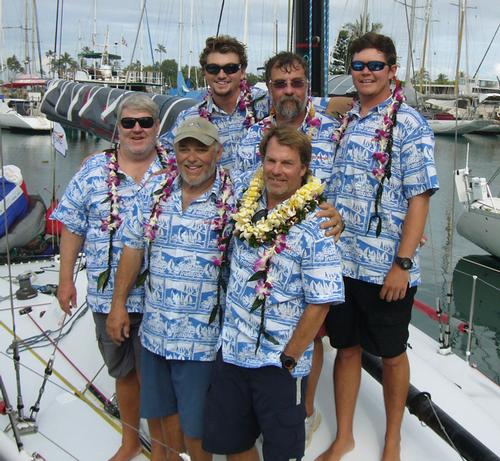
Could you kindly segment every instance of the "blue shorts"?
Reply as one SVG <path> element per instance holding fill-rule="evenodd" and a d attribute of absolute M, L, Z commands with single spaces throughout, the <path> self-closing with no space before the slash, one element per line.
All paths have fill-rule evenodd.
<path fill-rule="evenodd" d="M 303 459 L 305 447 L 305 409 L 304 400 L 307 378 L 294 378 L 287 370 L 274 366 L 268 366 L 260 368 L 244 368 L 223 362 L 219 351 L 207 400 L 203 439 L 203 447 L 207 452 L 221 454 L 232 454 L 244 452 L 253 447 L 259 434 L 263 435 L 263 451 L 264 461 L 288 461 L 292 459 Z"/>
<path fill-rule="evenodd" d="M 214 362 L 210 362 L 175 360 L 168 360 L 161 356 L 153 353 L 142 346 L 141 365 L 140 411 L 142 418 L 160 418 L 178 413 L 182 430 L 185 435 L 190 438 L 201 439 L 203 431 L 203 421 L 205 402 L 212 374 Z"/>

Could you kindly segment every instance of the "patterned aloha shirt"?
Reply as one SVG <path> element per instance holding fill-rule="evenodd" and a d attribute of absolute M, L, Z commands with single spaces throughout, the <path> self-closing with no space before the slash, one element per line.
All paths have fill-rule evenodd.
<path fill-rule="evenodd" d="M 215 359 L 216 346 L 220 330 L 218 317 L 209 325 L 209 318 L 216 301 L 219 270 L 212 261 L 212 257 L 220 257 L 220 252 L 217 248 L 217 233 L 211 229 L 212 221 L 218 214 L 215 204 L 220 186 L 220 179 L 218 175 L 211 189 L 193 201 L 186 209 L 182 211 L 182 194 L 179 177 L 174 181 L 171 195 L 163 205 L 158 220 L 158 229 L 151 248 L 151 256 L 145 255 L 145 261 L 149 261 L 149 278 L 146 282 L 146 292 L 144 312 L 141 328 L 141 339 L 144 347 L 154 353 L 173 360 L 211 361 Z M 145 249 L 144 226 L 149 220 L 153 204 L 152 196 L 164 176 L 158 175 L 152 177 L 138 197 L 128 214 L 122 238 L 123 243 L 130 248 Z M 221 291 L 221 299 L 224 300 L 225 294 Z"/>
<path fill-rule="evenodd" d="M 337 121 L 328 116 L 316 112 L 315 117 L 319 119 L 321 124 L 318 128 L 312 128 L 312 136 L 311 140 L 312 148 L 312 155 L 310 169 L 315 176 L 324 182 L 328 182 L 331 178 L 334 156 L 334 147 L 332 143 L 332 137 L 334 130 L 340 125 Z M 263 136 L 265 127 L 275 123 L 274 116 L 268 116 L 267 118 L 251 126 L 247 134 L 243 139 L 236 158 L 236 173 L 233 173 L 233 177 L 239 176 L 247 171 L 254 171 L 261 163 L 261 159 L 259 151 L 259 144 Z M 300 129 L 305 133 L 311 132 L 304 119 Z M 328 199 L 328 189 L 325 191 Z"/>
<path fill-rule="evenodd" d="M 230 114 L 219 108 L 209 96 L 206 103 L 211 122 L 217 127 L 220 139 L 223 145 L 223 151 L 220 163 L 223 167 L 230 171 L 234 168 L 234 163 L 241 141 L 248 129 L 244 125 L 246 114 L 246 110 L 240 110 L 237 103 L 235 110 Z M 172 153 L 174 144 L 175 134 L 179 126 L 187 119 L 199 116 L 199 108 L 206 102 L 203 101 L 183 111 L 179 114 L 173 127 L 161 136 L 160 141 L 164 147 Z M 269 100 L 266 91 L 252 87 L 252 94 L 254 102 L 255 116 L 259 121 L 269 114 Z"/>
<path fill-rule="evenodd" d="M 101 230 L 102 220 L 109 216 L 110 208 L 110 201 L 102 202 L 108 197 L 108 186 L 106 182 L 108 176 L 107 159 L 105 153 L 99 153 L 88 159 L 82 166 L 78 173 L 71 179 L 57 208 L 51 215 L 51 219 L 56 219 L 60 221 L 73 233 L 84 237 L 84 251 L 86 258 L 88 283 L 87 292 L 87 301 L 92 311 L 98 313 L 109 313 L 114 285 L 114 276 L 123 246 L 120 240 L 120 233 L 123 228 L 123 224 L 114 235 L 113 242 L 112 270 L 108 284 L 103 291 L 97 291 L 97 282 L 99 274 L 107 269 L 109 242 L 109 232 Z M 130 208 L 135 197 L 152 173 L 162 168 L 157 156 L 145 174 L 141 182 L 137 183 L 129 176 L 120 170 L 124 177 L 121 181 L 118 190 L 120 201 L 120 214 L 123 219 L 126 210 Z M 144 288 L 134 288 L 130 293 L 127 299 L 126 305 L 128 312 L 138 313 L 142 312 L 144 295 Z"/>
<path fill-rule="evenodd" d="M 221 339 L 223 358 L 225 362 L 248 368 L 257 368 L 270 365 L 281 367 L 280 355 L 291 337 L 298 322 L 308 304 L 337 304 L 344 301 L 344 288 L 342 279 L 340 258 L 333 239 L 325 236 L 319 225 L 323 218 L 316 217 L 312 211 L 302 222 L 292 227 L 286 238 L 287 248 L 279 254 L 273 256 L 270 270 L 273 286 L 270 297 L 266 300 L 265 321 L 265 330 L 279 342 L 277 346 L 262 336 L 259 350 L 255 353 L 257 336 L 260 325 L 260 308 L 250 314 L 249 310 L 255 298 L 255 282 L 248 279 L 254 274 L 253 265 L 263 252 L 261 248 L 253 248 L 245 241 L 233 237 L 233 249 L 225 315 Z M 313 344 L 311 343 L 302 356 L 293 372 L 294 377 L 306 376 L 310 372 Z M 265 208 L 264 196 L 260 201 L 261 208 Z"/>
<path fill-rule="evenodd" d="M 401 236 L 403 223 L 408 209 L 409 199 L 427 191 L 434 193 L 439 187 L 434 160 L 434 135 L 427 122 L 417 111 L 403 103 L 397 114 L 397 123 L 393 132 L 394 144 L 392 150 L 391 179 L 385 180 L 379 210 L 382 221 L 382 231 L 378 238 L 375 234 L 377 221 L 373 220 L 369 229 L 370 217 L 374 215 L 375 196 L 378 182 L 372 172 L 376 161 L 371 157 L 376 144 L 373 140 L 375 130 L 379 128 L 390 99 L 373 108 L 364 118 L 359 115 L 359 105 L 355 105 L 349 113 L 354 117 L 346 130 L 336 153 L 331 184 L 333 202 L 345 220 L 346 227 L 340 238 L 339 246 L 342 256 L 344 276 L 382 285 L 385 277 L 393 263 Z M 421 284 L 418 250 L 413 258 L 414 265 L 410 272 L 410 287 Z"/>

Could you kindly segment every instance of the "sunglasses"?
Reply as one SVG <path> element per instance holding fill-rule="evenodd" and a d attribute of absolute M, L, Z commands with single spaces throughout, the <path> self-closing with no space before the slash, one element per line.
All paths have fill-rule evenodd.
<path fill-rule="evenodd" d="M 290 84 L 292 88 L 298 89 L 300 88 L 304 88 L 306 84 L 306 79 L 297 78 L 296 79 L 288 80 L 281 79 L 275 80 L 270 80 L 269 83 L 274 89 L 284 89 Z"/>
<path fill-rule="evenodd" d="M 367 62 L 359 61 L 352 61 L 351 64 L 351 69 L 355 71 L 362 71 L 366 67 L 371 71 L 379 71 L 383 70 L 385 66 L 388 66 L 388 64 L 384 62 L 380 61 L 371 61 Z"/>
<path fill-rule="evenodd" d="M 125 129 L 131 129 L 135 127 L 136 123 L 139 123 L 140 128 L 149 128 L 153 127 L 154 123 L 154 121 L 153 117 L 141 117 L 137 118 L 129 117 L 123 117 L 125 118 L 121 118 L 120 122 L 121 126 Z"/>
<path fill-rule="evenodd" d="M 241 68 L 241 64 L 230 63 L 225 65 L 221 66 L 217 64 L 209 64 L 205 65 L 205 69 L 207 73 L 214 75 L 220 74 L 219 73 L 222 69 L 226 75 L 234 74 L 234 73 L 238 72 Z"/>

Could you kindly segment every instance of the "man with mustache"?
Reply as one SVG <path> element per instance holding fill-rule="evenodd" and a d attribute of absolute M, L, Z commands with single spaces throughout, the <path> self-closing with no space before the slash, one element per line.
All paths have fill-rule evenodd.
<path fill-rule="evenodd" d="M 259 152 L 259 143 L 266 132 L 273 126 L 288 126 L 306 134 L 311 142 L 312 152 L 310 167 L 312 174 L 323 182 L 330 182 L 334 156 L 334 146 L 331 141 L 334 130 L 339 126 L 338 122 L 328 116 L 316 112 L 309 95 L 309 83 L 307 77 L 307 64 L 301 56 L 290 52 L 281 52 L 268 60 L 265 65 L 265 77 L 272 104 L 270 115 L 252 126 L 243 140 L 236 158 L 236 175 L 240 176 L 243 172 L 256 169 L 261 163 L 261 156 Z M 306 412 L 306 447 L 310 444 L 313 433 L 319 425 L 321 417 L 314 407 L 314 400 L 315 392 L 322 366 L 323 354 L 323 345 L 319 334 L 314 343 L 314 351 L 311 372 L 309 376 L 305 402 Z M 342 231 L 343 223 L 335 210 L 333 233 L 338 234 Z M 325 191 L 329 190 L 328 186 Z"/>

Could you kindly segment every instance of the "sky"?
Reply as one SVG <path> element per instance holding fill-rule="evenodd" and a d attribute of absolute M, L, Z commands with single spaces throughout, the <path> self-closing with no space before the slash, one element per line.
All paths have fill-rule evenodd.
<path fill-rule="evenodd" d="M 145 0 L 153 50 L 161 43 L 168 51 L 161 57 L 178 60 L 179 37 L 183 37 L 181 63 L 196 65 L 206 37 L 216 34 L 222 0 L 193 0 L 192 28 L 191 24 L 191 0 Z M 104 45 L 107 30 L 109 34 L 110 53 L 121 54 L 124 66 L 130 63 L 136 35 L 138 39 L 133 58 L 149 65 L 152 61 L 147 29 L 144 25 L 138 34 L 142 0 L 96 0 L 97 14 L 95 24 L 98 45 Z M 248 38 L 249 72 L 255 72 L 273 53 L 287 48 L 287 21 L 289 0 L 248 0 Z M 433 0 L 430 30 L 425 67 L 434 79 L 441 72 L 453 79 L 457 61 L 458 33 L 458 0 Z M 467 0 L 466 26 L 459 68 L 473 76 L 481 61 L 500 21 L 500 0 Z M 412 0 L 368 0 L 368 10 L 371 22 L 383 23 L 381 32 L 392 37 L 396 44 L 400 67 L 399 76 L 404 79 L 408 53 L 408 36 L 407 15 L 404 3 L 411 4 Z M 94 29 L 94 0 L 60 0 L 64 4 L 61 50 L 75 57 L 84 45 L 92 48 L 91 36 Z M 0 53 L 4 60 L 14 54 L 22 61 L 24 57 L 24 0 L 0 1 L 3 5 L 1 18 L 3 36 Z M 330 0 L 330 48 L 334 43 L 337 35 L 343 24 L 358 20 L 363 9 L 364 0 Z M 42 54 L 54 47 L 57 0 L 37 0 L 38 19 Z M 225 0 L 225 6 L 220 25 L 220 32 L 244 40 L 244 0 Z M 414 68 L 420 68 L 423 53 L 424 13 L 425 0 L 415 0 L 417 8 L 412 52 Z M 500 30 L 478 72 L 478 77 L 496 80 L 500 75 Z M 179 33 L 180 5 L 183 5 L 183 34 Z M 158 60 L 160 56 L 155 52 L 154 60 Z M 103 48 L 96 45 L 96 51 Z"/>

